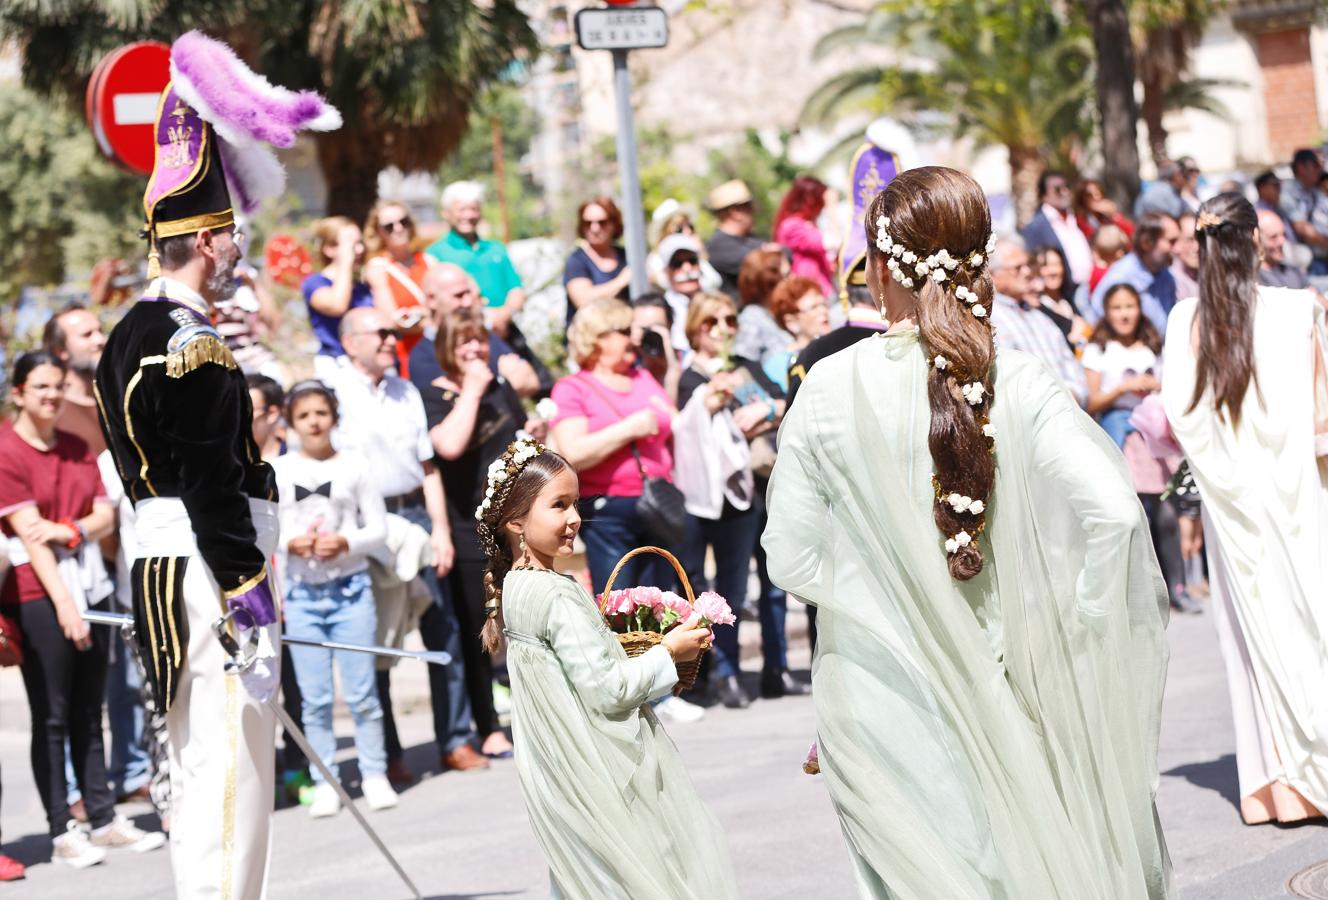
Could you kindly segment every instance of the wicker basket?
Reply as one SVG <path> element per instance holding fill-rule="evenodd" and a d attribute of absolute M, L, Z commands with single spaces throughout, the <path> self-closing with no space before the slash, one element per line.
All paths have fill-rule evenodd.
<path fill-rule="evenodd" d="M 660 547 L 646 546 L 632 550 L 621 558 L 609 576 L 602 596 L 606 597 L 614 588 L 614 583 L 626 564 L 636 556 L 653 553 L 663 557 L 672 565 L 681 583 L 689 605 L 695 605 L 695 595 L 682 566 L 674 555 Z M 657 632 L 633 631 L 615 634 L 629 657 L 640 656 L 662 641 L 663 634 Z M 705 652 L 704 648 L 694 660 L 676 663 L 679 680 L 673 691 L 675 695 L 693 687 L 699 672 L 701 659 Z M 605 611 L 601 604 L 601 615 Z"/>

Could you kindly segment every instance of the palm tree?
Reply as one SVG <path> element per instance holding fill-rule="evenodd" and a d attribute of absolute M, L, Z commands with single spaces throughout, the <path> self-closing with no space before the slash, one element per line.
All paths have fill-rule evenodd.
<path fill-rule="evenodd" d="M 1211 89 L 1215 87 L 1238 86 L 1243 83 L 1219 79 L 1187 79 L 1193 49 L 1200 39 L 1208 22 L 1225 0 L 1135 0 L 1131 7 L 1132 27 L 1139 77 L 1143 90 L 1141 113 L 1148 130 L 1149 148 L 1155 163 L 1160 166 L 1169 159 L 1164 115 L 1167 111 L 1187 107 L 1200 109 L 1224 118 L 1230 117 L 1224 106 L 1212 96 Z"/>
<path fill-rule="evenodd" d="M 87 77 L 103 54 L 130 41 L 152 39 L 168 42 L 194 27 L 227 41 L 253 67 L 288 88 L 320 90 L 340 109 L 347 124 L 340 131 L 316 136 L 317 156 L 328 190 L 327 211 L 362 219 L 375 199 L 378 172 L 390 164 L 406 170 L 433 170 L 456 149 L 467 125 L 469 109 L 479 92 L 510 67 L 530 58 L 537 51 L 537 40 L 517 0 L 288 0 L 248 0 L 244 4 L 197 0 L 54 0 L 44 3 L 0 3 L 0 41 L 13 40 L 22 53 L 22 80 L 32 88 L 80 105 Z"/>
<path fill-rule="evenodd" d="M 829 32 L 816 44 L 814 58 L 871 47 L 890 48 L 905 56 L 902 63 L 860 65 L 833 77 L 813 91 L 799 117 L 804 125 L 828 124 L 848 114 L 888 115 L 916 125 L 939 127 L 957 139 L 970 138 L 980 145 L 1002 145 L 1008 151 L 1013 196 L 1020 226 L 1029 220 L 1037 209 L 1036 182 L 1049 156 L 1091 133 L 1091 47 L 1082 26 L 1062 19 L 1045 0 L 886 0 L 868 11 L 862 21 Z"/>
<path fill-rule="evenodd" d="M 1129 28 L 1129 16 L 1125 0 L 1085 0 L 1084 9 L 1093 37 L 1096 61 L 1095 79 L 1103 158 L 1103 190 L 1119 209 L 1131 210 L 1140 188 L 1140 163 L 1137 141 L 1138 107 L 1135 97 L 1136 68 Z"/>

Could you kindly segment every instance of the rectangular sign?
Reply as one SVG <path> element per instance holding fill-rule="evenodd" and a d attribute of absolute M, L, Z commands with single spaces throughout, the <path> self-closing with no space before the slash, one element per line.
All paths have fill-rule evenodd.
<path fill-rule="evenodd" d="M 575 17 L 575 25 L 579 47 L 588 50 L 624 50 L 666 47 L 668 38 L 668 16 L 660 7 L 629 7 L 625 8 L 588 8 L 580 10 Z"/>

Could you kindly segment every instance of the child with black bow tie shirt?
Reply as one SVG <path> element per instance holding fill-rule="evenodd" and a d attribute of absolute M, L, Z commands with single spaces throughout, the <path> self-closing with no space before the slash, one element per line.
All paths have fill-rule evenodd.
<path fill-rule="evenodd" d="M 367 558 L 386 541 L 385 504 L 367 475 L 365 462 L 353 454 L 336 452 L 330 438 L 337 421 L 336 395 L 319 381 L 296 384 L 287 397 L 286 420 L 299 438 L 300 449 L 272 462 L 277 477 L 286 595 L 284 609 L 287 633 L 296 637 L 359 644 L 374 643 L 376 614 Z M 337 773 L 332 717 L 334 694 L 332 663 L 334 656 L 341 674 L 343 693 L 355 725 L 355 742 L 366 802 L 376 810 L 396 805 L 396 795 L 387 780 L 382 712 L 376 688 L 373 656 L 367 654 L 291 645 L 291 654 L 302 699 L 302 722 L 310 743 L 333 774 Z M 314 768 L 315 794 L 308 812 L 315 817 L 335 815 L 341 807 L 337 792 Z"/>

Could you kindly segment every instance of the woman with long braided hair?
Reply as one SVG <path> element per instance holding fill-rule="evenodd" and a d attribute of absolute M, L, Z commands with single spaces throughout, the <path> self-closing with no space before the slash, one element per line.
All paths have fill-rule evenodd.
<path fill-rule="evenodd" d="M 871 202 L 866 215 L 868 283 L 891 327 L 816 365 L 784 424 L 769 493 L 769 523 L 763 539 L 774 583 L 818 608 L 819 637 L 813 667 L 820 765 L 841 821 L 863 897 L 1157 899 L 1170 890 L 1170 866 L 1155 812 L 1156 754 L 1166 650 L 1167 599 L 1144 517 L 1118 450 L 1037 358 L 994 347 L 989 315 L 994 292 L 986 261 L 994 242 L 986 199 L 975 181 L 954 170 L 930 166 L 901 173 Z"/>
<path fill-rule="evenodd" d="M 1252 204 L 1238 193 L 1222 193 L 1203 203 L 1198 213 L 1199 297 L 1179 302 L 1169 316 L 1163 400 L 1172 428 L 1186 455 L 1203 501 L 1213 606 L 1233 710 L 1241 813 L 1245 823 L 1292 822 L 1328 814 L 1328 611 L 1323 594 L 1328 572 L 1328 332 L 1325 313 L 1311 291 L 1259 286 L 1258 218 Z"/>

